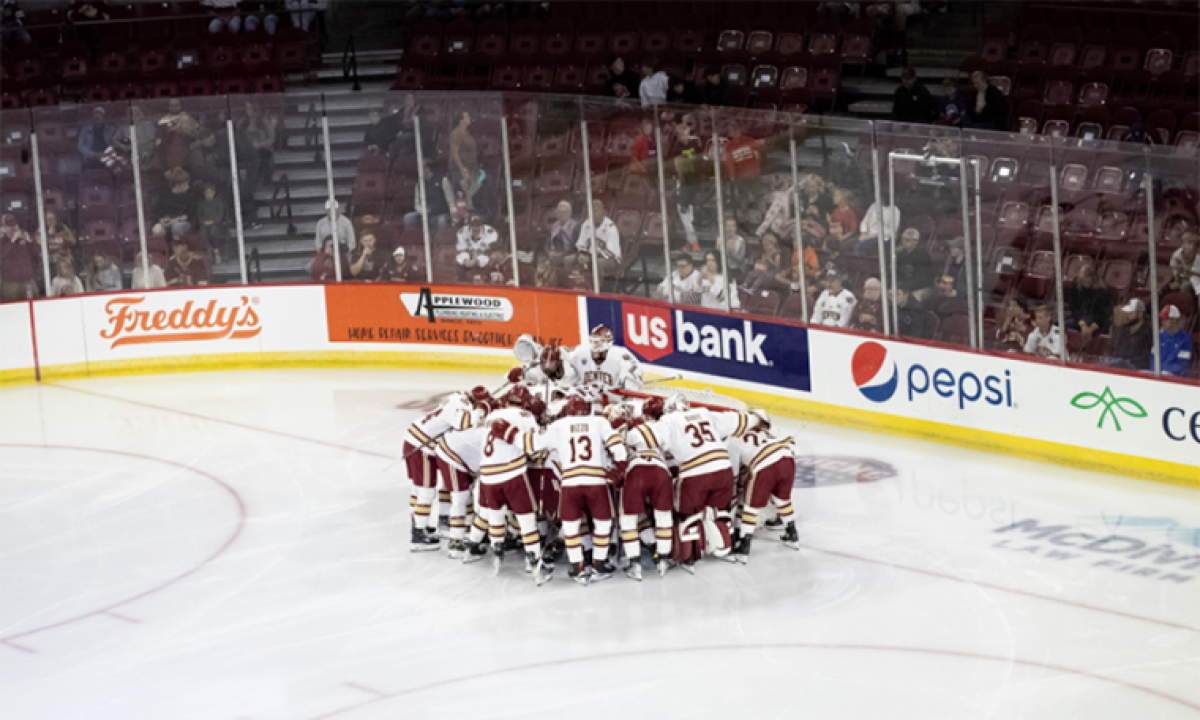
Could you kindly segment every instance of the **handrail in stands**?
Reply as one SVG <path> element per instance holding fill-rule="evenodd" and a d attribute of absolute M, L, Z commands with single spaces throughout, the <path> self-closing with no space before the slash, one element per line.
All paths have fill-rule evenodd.
<path fill-rule="evenodd" d="M 261 263 L 259 249 L 256 247 L 251 249 L 247 264 L 251 269 L 251 274 L 254 283 L 262 283 L 262 276 Z"/>
<path fill-rule="evenodd" d="M 321 128 L 320 123 L 320 115 L 317 110 L 317 104 L 314 100 L 310 105 L 305 117 L 303 132 L 304 147 L 311 147 L 315 148 L 314 155 L 314 161 L 320 161 L 322 158 L 322 145 L 320 141 Z M 324 105 L 324 96 L 322 93 L 321 98 L 321 104 Z"/>
<path fill-rule="evenodd" d="M 287 232 L 288 237 L 296 237 L 297 229 L 293 221 L 293 213 L 292 200 L 290 192 L 290 181 L 288 176 L 285 172 L 280 177 L 273 191 L 270 203 L 270 217 L 274 220 L 282 218 L 285 210 L 289 222 Z M 282 201 L 280 197 L 281 191 L 283 195 Z"/>

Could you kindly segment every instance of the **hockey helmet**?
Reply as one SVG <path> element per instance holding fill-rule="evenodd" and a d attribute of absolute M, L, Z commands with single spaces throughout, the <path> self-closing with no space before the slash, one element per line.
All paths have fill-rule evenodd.
<path fill-rule="evenodd" d="M 542 398 L 535 394 L 531 394 L 529 400 L 525 406 L 526 410 L 532 414 L 536 418 L 541 418 L 544 414 L 546 410 L 546 403 Z"/>
<path fill-rule="evenodd" d="M 479 405 L 492 399 L 489 391 L 484 386 L 476 386 L 467 391 L 467 399 L 474 405 Z"/>
<path fill-rule="evenodd" d="M 664 405 L 664 411 L 668 413 L 679 412 L 685 412 L 691 408 L 689 401 L 682 395 L 677 393 L 671 395 L 666 401 Z"/>
<path fill-rule="evenodd" d="M 757 419 L 758 423 L 754 429 L 765 428 L 771 428 L 771 421 L 767 412 L 760 408 L 752 408 L 747 411 L 748 416 Z"/>
<path fill-rule="evenodd" d="M 619 429 L 628 424 L 631 416 L 631 412 L 629 406 L 622 403 L 609 405 L 604 408 L 604 415 L 614 429 Z"/>
<path fill-rule="evenodd" d="M 652 396 L 643 403 L 641 411 L 643 416 L 656 420 L 660 418 L 665 411 L 665 402 L 663 398 L 658 396 Z"/>
<path fill-rule="evenodd" d="M 602 355 L 608 352 L 614 342 L 613 332 L 606 326 L 601 324 L 596 326 L 591 330 L 590 339 L 591 351 L 593 355 Z"/>
<path fill-rule="evenodd" d="M 516 385 L 508 391 L 505 397 L 506 404 L 510 406 L 517 406 L 526 407 L 530 400 L 530 394 L 527 388 L 522 385 Z"/>
<path fill-rule="evenodd" d="M 582 397 L 576 395 L 568 398 L 562 409 L 560 416 L 587 416 L 591 414 L 591 404 Z"/>

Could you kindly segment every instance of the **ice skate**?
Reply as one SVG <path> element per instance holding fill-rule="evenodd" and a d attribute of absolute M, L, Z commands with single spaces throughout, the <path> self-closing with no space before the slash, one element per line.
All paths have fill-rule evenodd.
<path fill-rule="evenodd" d="M 463 560 L 464 564 L 474 563 L 483 560 L 487 556 L 488 549 L 487 545 L 483 543 L 472 543 L 468 542 L 466 545 L 466 552 Z"/>
<path fill-rule="evenodd" d="M 630 560 L 625 570 L 625 574 L 628 578 L 639 582 L 643 580 L 643 575 L 642 568 L 639 557 L 630 558 Z"/>
<path fill-rule="evenodd" d="M 543 556 L 538 560 L 535 571 L 535 584 L 539 587 L 545 583 L 553 579 L 554 564 L 553 561 L 547 558 L 544 552 Z"/>
<path fill-rule="evenodd" d="M 766 520 L 763 525 L 766 529 L 778 529 L 783 527 L 784 525 L 783 521 L 777 517 Z"/>
<path fill-rule="evenodd" d="M 656 568 L 660 577 L 665 577 L 665 576 L 672 566 L 671 560 L 663 559 L 659 559 L 656 563 Z"/>
<path fill-rule="evenodd" d="M 747 535 L 739 540 L 732 553 L 732 557 L 738 562 L 742 564 L 747 564 L 753 537 L 752 535 Z"/>
<path fill-rule="evenodd" d="M 569 578 L 578 583 L 586 586 L 589 582 L 591 577 L 589 569 L 585 567 L 582 563 L 572 563 L 568 570 L 568 574 Z"/>
<path fill-rule="evenodd" d="M 466 554 L 466 545 L 463 540 L 451 539 L 448 543 L 448 558 L 452 560 L 462 560 Z"/>
<path fill-rule="evenodd" d="M 497 576 L 500 572 L 503 562 L 505 551 L 503 545 L 493 545 L 492 575 L 493 577 Z"/>
<path fill-rule="evenodd" d="M 690 575 L 695 575 L 695 563 L 692 559 L 678 564 L 680 567 Z"/>
<path fill-rule="evenodd" d="M 438 550 L 440 546 L 440 540 L 435 533 L 426 530 L 413 528 L 411 536 L 410 549 L 411 552 L 425 552 Z"/>
<path fill-rule="evenodd" d="M 525 573 L 530 574 L 534 573 L 538 564 L 538 557 L 532 552 L 525 552 Z"/>
<path fill-rule="evenodd" d="M 593 567 L 593 572 L 592 579 L 597 582 L 609 579 L 613 576 L 615 569 L 613 565 L 606 560 L 602 560 L 595 563 Z"/>
<path fill-rule="evenodd" d="M 780 539 L 784 545 L 795 550 L 799 550 L 799 541 L 798 532 L 795 525 L 795 521 L 788 523 Z"/>

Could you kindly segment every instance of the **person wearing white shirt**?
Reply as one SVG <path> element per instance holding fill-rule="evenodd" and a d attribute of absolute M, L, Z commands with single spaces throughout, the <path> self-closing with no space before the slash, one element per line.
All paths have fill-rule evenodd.
<path fill-rule="evenodd" d="M 674 303 L 697 305 L 701 303 L 704 290 L 700 273 L 695 270 L 694 263 L 689 255 L 680 253 L 675 260 L 676 269 L 672 272 L 670 286 L 666 278 L 661 282 L 656 291 L 656 297 L 672 302 L 671 292 L 674 291 Z"/>
<path fill-rule="evenodd" d="M 657 58 L 649 57 L 642 64 L 642 72 L 643 78 L 639 86 L 639 96 L 642 107 L 648 107 L 662 104 L 666 102 L 667 92 L 669 88 L 669 78 L 666 72 L 660 70 L 656 72 Z"/>
<path fill-rule="evenodd" d="M 857 249 L 859 253 L 873 254 L 878 252 L 878 242 L 881 232 L 887 231 L 883 236 L 885 240 L 894 236 L 900 221 L 900 210 L 895 206 L 889 206 L 882 211 L 885 220 L 881 221 L 880 203 L 874 202 L 867 210 L 860 224 L 860 233 L 861 239 Z"/>
<path fill-rule="evenodd" d="M 96 254 L 87 277 L 86 287 L 89 292 L 118 291 L 123 288 L 122 269 L 107 256 L 102 254 Z"/>
<path fill-rule="evenodd" d="M 836 327 L 849 327 L 857 300 L 851 292 L 843 288 L 841 277 L 835 270 L 831 270 L 826 277 L 826 288 L 816 301 L 810 323 Z"/>
<path fill-rule="evenodd" d="M 1033 354 L 1047 358 L 1059 358 L 1062 348 L 1062 338 L 1058 327 L 1052 324 L 1052 317 L 1050 307 L 1043 305 L 1035 309 L 1035 327 L 1026 340 L 1024 351 L 1029 354 Z"/>
<path fill-rule="evenodd" d="M 472 215 L 467 226 L 458 231 L 456 249 L 456 260 L 460 266 L 460 270 L 467 271 L 474 268 L 483 268 L 488 266 L 493 245 L 498 242 L 499 238 L 498 232 L 493 228 L 482 223 L 482 218 L 478 215 Z"/>
<path fill-rule="evenodd" d="M 152 261 L 149 264 L 149 283 L 146 282 L 146 278 L 143 274 L 142 257 L 141 253 L 136 254 L 133 268 L 131 289 L 163 288 L 167 285 L 162 269 Z"/>
<path fill-rule="evenodd" d="M 339 206 L 335 200 L 327 200 L 326 205 L 327 214 L 317 223 L 315 235 L 315 246 L 318 252 L 322 249 L 324 237 L 334 235 L 334 215 L 337 217 L 336 226 L 338 243 L 346 246 L 346 252 L 352 252 L 356 244 L 355 234 L 352 222 L 346 217 L 338 212 Z"/>
<path fill-rule="evenodd" d="M 577 248 L 580 255 L 591 256 L 593 238 L 598 236 L 597 254 L 598 266 L 602 277 L 615 275 L 621 263 L 622 255 L 619 232 L 614 222 L 606 216 L 603 202 L 597 199 L 593 201 L 593 214 L 597 229 L 593 231 L 592 218 L 585 219 L 580 226 Z"/>
<path fill-rule="evenodd" d="M 700 299 L 701 307 L 724 310 L 727 284 L 724 274 L 721 270 L 720 258 L 717 252 L 709 250 L 705 255 L 705 264 L 699 273 L 701 294 Z M 730 309 L 740 309 L 736 283 L 731 283 L 727 286 L 732 288 L 733 292 L 730 296 Z"/>

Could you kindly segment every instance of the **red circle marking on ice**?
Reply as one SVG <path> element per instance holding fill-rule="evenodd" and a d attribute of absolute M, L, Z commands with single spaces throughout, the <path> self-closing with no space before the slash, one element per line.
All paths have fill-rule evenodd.
<path fill-rule="evenodd" d="M 161 591 L 195 574 L 226 551 L 241 534 L 246 520 L 246 508 L 243 500 L 234 488 L 218 478 L 192 466 L 168 460 L 130 452 L 76 446 L 9 443 L 0 443 L 0 447 L 8 448 L 91 452 L 128 457 L 155 462 L 171 466 L 193 473 L 210 481 L 227 492 L 237 507 L 237 525 L 225 541 L 213 552 L 190 569 L 148 589 L 124 599 L 89 612 L 18 633 L 0 637 L 0 643 L 27 652 L 37 652 L 12 641 L 38 634 L 45 631 L 97 616 L 113 613 L 116 609 Z"/>
<path fill-rule="evenodd" d="M 879 343 L 868 341 L 860 345 L 855 351 L 852 357 L 851 367 L 854 380 L 857 386 L 861 387 L 869 381 L 874 378 L 886 360 L 887 352 L 886 348 Z"/>

